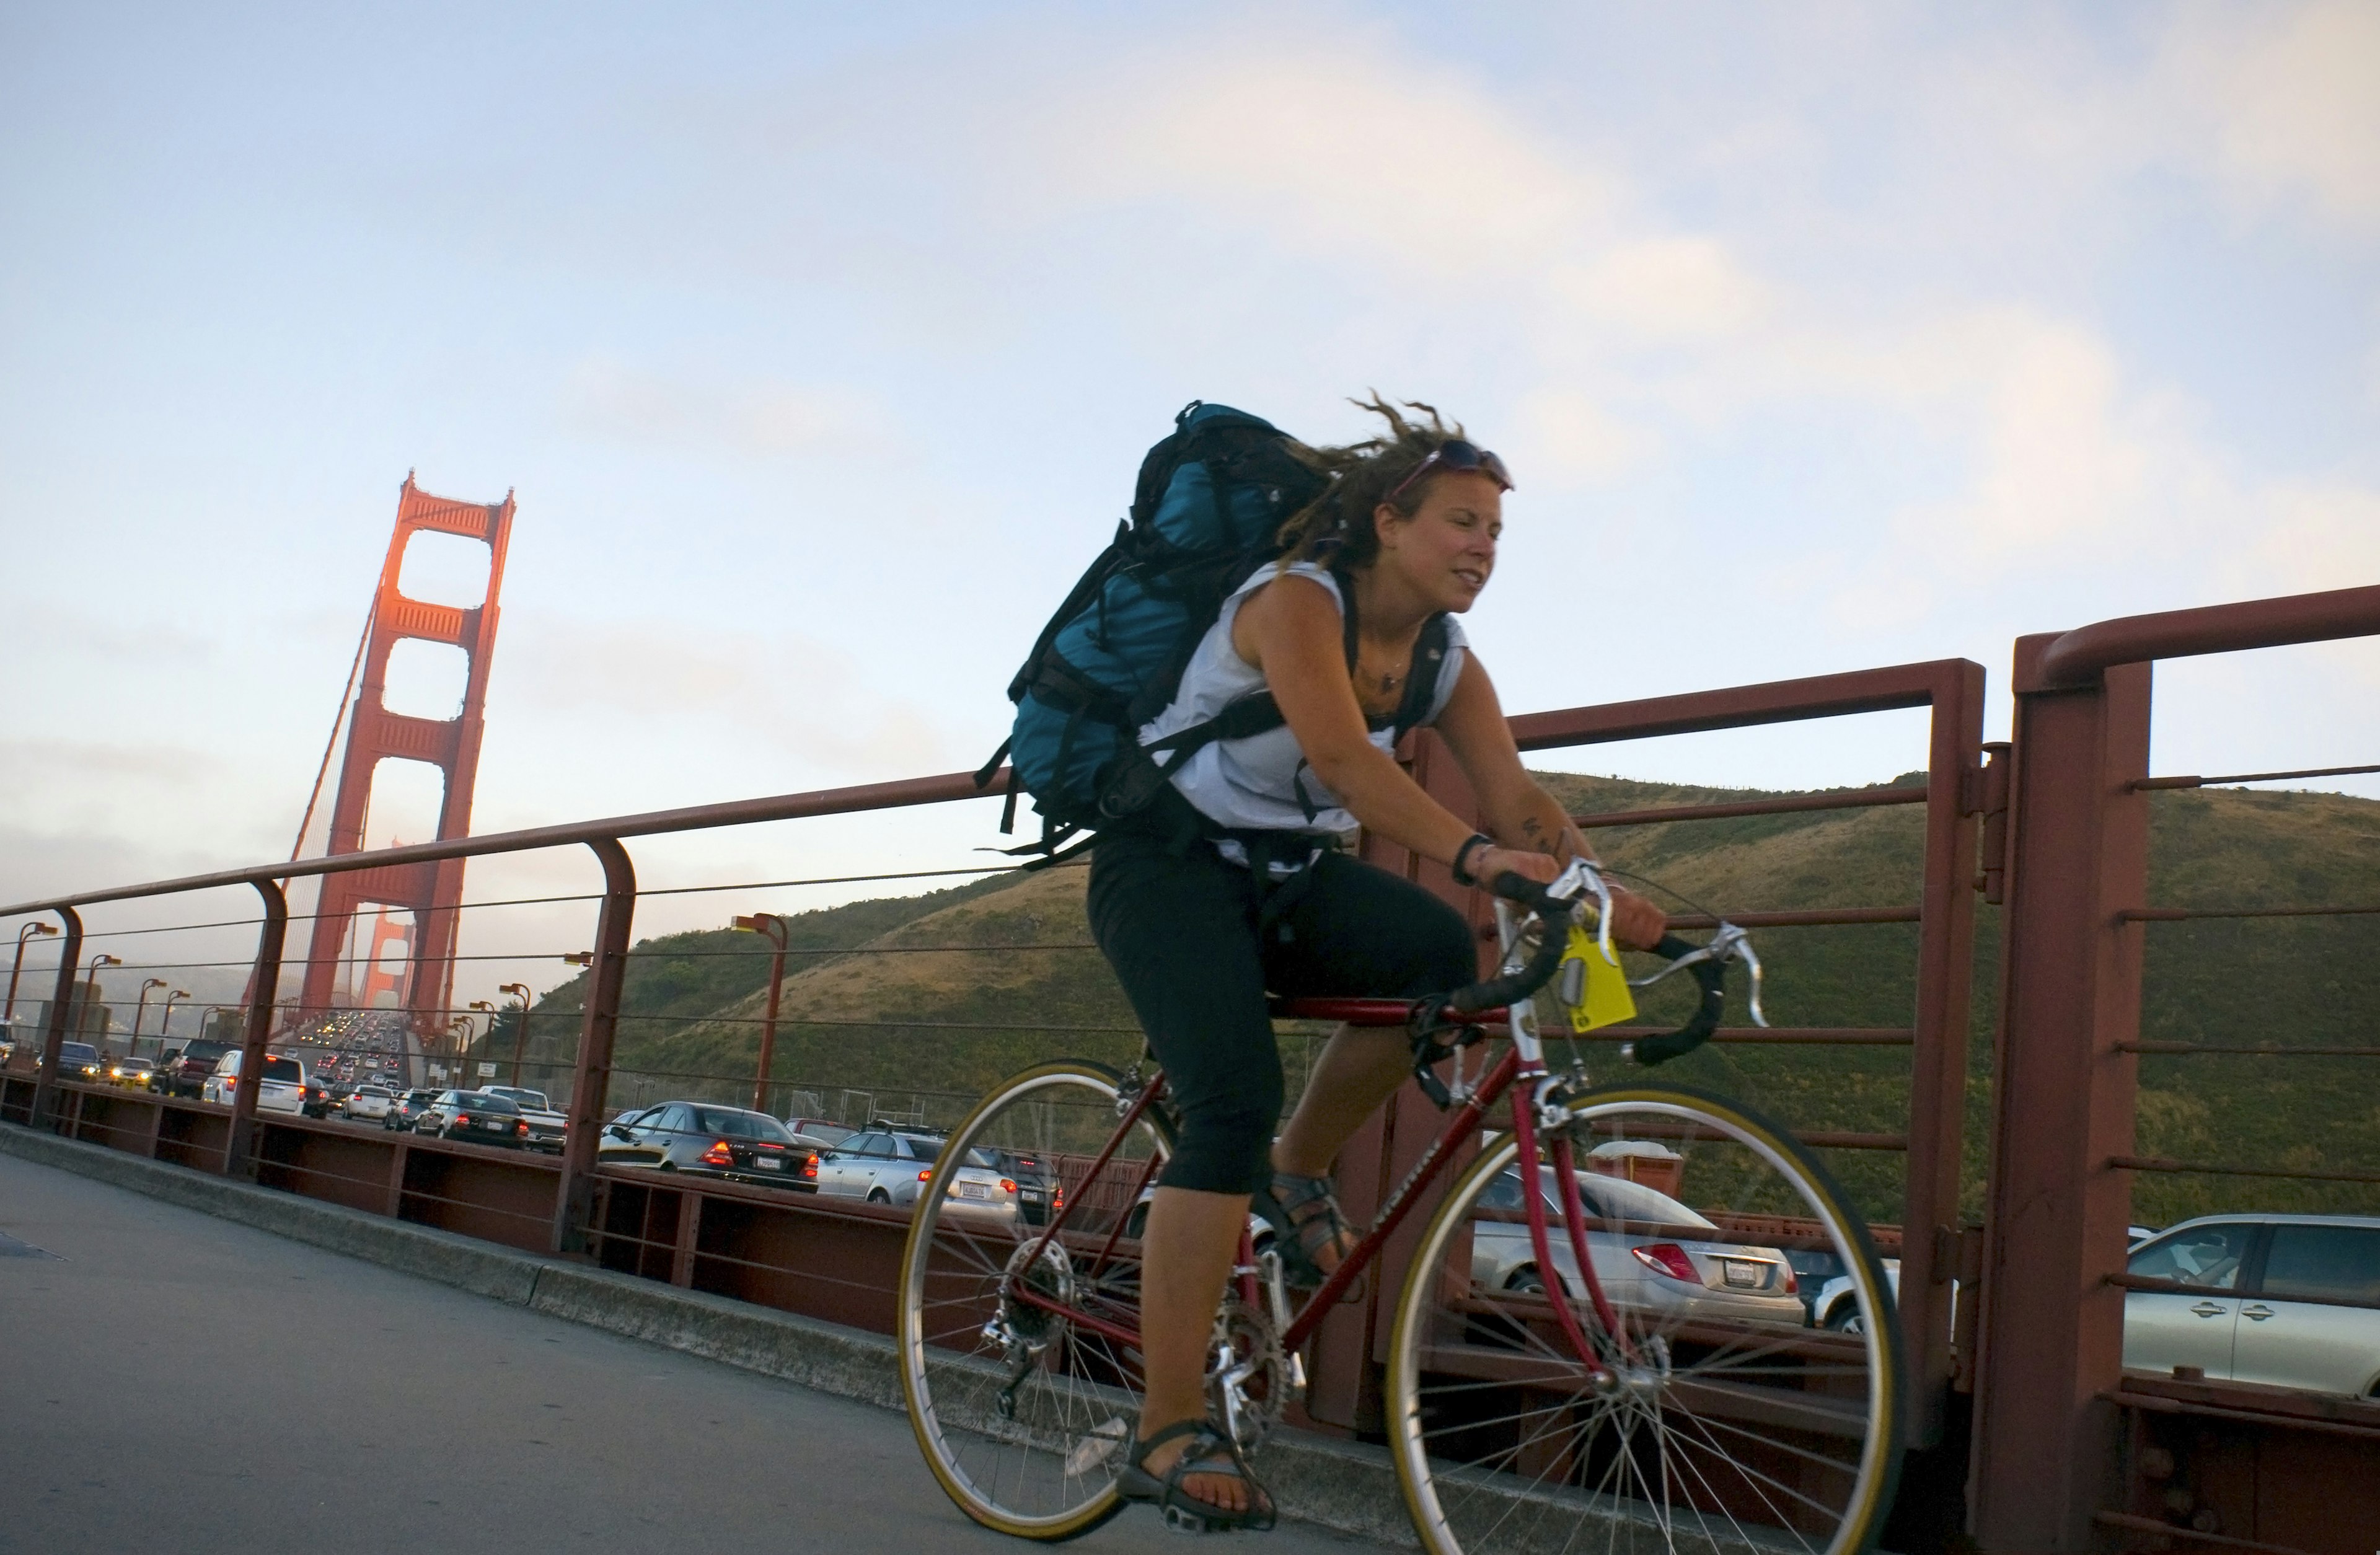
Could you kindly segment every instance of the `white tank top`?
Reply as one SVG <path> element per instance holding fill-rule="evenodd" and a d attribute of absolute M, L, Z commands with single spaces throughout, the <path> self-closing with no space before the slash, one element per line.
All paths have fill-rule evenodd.
<path fill-rule="evenodd" d="M 1250 737 L 1213 741 L 1196 751 L 1171 780 L 1196 809 L 1223 826 L 1234 829 L 1342 833 L 1355 831 L 1358 821 L 1307 768 L 1294 733 L 1285 725 Z M 1232 644 L 1232 626 L 1247 596 L 1283 574 L 1312 578 L 1326 588 L 1343 614 L 1344 605 L 1337 578 L 1324 566 L 1299 562 L 1281 570 L 1263 566 L 1227 600 L 1185 667 L 1174 701 L 1138 733 L 1143 746 L 1213 717 L 1228 704 L 1267 687 L 1263 673 L 1242 659 Z M 1434 723 L 1451 696 L 1462 672 L 1467 640 L 1451 615 L 1447 621 L 1448 650 L 1439 666 L 1437 686 L 1423 723 Z M 1394 729 L 1371 730 L 1369 740 L 1385 753 L 1393 753 Z M 1236 863 L 1246 864 L 1245 849 L 1228 839 L 1218 842 L 1218 851 Z M 1310 820 L 1299 793 L 1317 808 Z"/>

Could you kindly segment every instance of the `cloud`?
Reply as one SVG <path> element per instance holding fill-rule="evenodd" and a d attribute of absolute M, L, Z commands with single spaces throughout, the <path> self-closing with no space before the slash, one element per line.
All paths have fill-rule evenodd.
<path fill-rule="evenodd" d="M 2252 520 L 2231 530 L 2221 549 L 2225 577 L 2258 593 L 2313 591 L 2380 582 L 2380 492 L 2340 482 L 2311 483 L 2283 482 L 2265 490 L 2255 501 Z"/>
<path fill-rule="evenodd" d="M 1585 263 L 1560 267 L 1549 279 L 1554 294 L 1584 317 L 1648 339 L 1708 338 L 1731 334 L 1755 322 L 1772 289 L 1748 273 L 1722 244 L 1708 236 L 1657 236 L 1616 243 Z"/>
<path fill-rule="evenodd" d="M 1344 27 L 1314 31 L 1285 17 L 1268 24 L 1267 48 L 1255 54 L 1233 42 L 1165 50 L 1123 65 L 1110 87 L 1081 95 L 1039 120 L 1053 194 L 1198 201 L 1307 254 L 1355 258 L 1384 270 L 1451 277 L 1525 270 L 1611 211 L 1621 196 L 1616 181 L 1574 147 L 1551 147 L 1528 131 L 1464 73 L 1439 63 L 1415 65 L 1374 36 L 1351 38 Z"/>
<path fill-rule="evenodd" d="M 1523 396 L 1517 407 L 1518 446 L 1528 450 L 1523 466 L 1543 465 L 1560 479 L 1605 483 L 1624 474 L 1659 451 L 1659 438 L 1647 429 L 1620 419 L 1592 395 L 1576 389 L 1546 386 Z M 1524 469 L 1516 469 L 1516 479 L 1527 473 Z"/>
<path fill-rule="evenodd" d="M 600 354 L 584 357 L 572 368 L 560 391 L 564 424 L 582 435 L 610 441 L 769 458 L 816 451 L 884 446 L 889 441 L 887 419 L 876 401 L 853 390 L 805 386 L 772 381 L 665 372 Z"/>
<path fill-rule="evenodd" d="M 2253 196 L 2304 195 L 2334 217 L 2364 228 L 2380 220 L 2380 10 L 2362 0 L 2325 0 L 2282 9 L 2198 8 L 2178 18 L 2158 65 L 2162 87 L 2211 133 L 2214 164 L 2221 175 Z"/>
<path fill-rule="evenodd" d="M 776 754 L 796 756 L 827 771 L 870 777 L 945 770 L 963 759 L 936 720 L 907 696 L 892 694 L 836 649 L 797 634 L 700 629 L 667 621 L 594 625 L 556 620 L 542 622 L 512 659 L 506 701 L 536 715 L 597 711 L 617 728 L 698 727 L 694 744 L 759 744 Z"/>

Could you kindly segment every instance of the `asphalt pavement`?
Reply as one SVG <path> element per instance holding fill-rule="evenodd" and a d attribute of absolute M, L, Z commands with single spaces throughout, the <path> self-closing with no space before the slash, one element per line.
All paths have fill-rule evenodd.
<path fill-rule="evenodd" d="M 0 1555 L 168 1550 L 201 1555 L 273 1555 L 278 1551 L 671 1551 L 930 1555 L 1026 1548 L 967 1522 L 940 1491 L 899 1415 L 504 1305 L 22 1160 L 0 1156 Z M 1348 1555 L 1378 1547 L 1293 1524 L 1231 1543 L 1253 1555 Z M 1069 1547 L 1087 1555 L 1184 1548 L 1142 1508 Z"/>

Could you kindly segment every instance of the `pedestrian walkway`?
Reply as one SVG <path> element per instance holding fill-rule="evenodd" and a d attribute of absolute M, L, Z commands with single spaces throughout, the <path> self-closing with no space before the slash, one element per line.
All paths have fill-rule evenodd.
<path fill-rule="evenodd" d="M 1026 1549 L 965 1522 L 933 1483 L 900 1415 L 507 1306 L 21 1160 L 0 1160 L 0 1555 L 70 1555 L 154 1549 L 200 1555 L 504 1549 L 507 1555 L 641 1549 L 917 1555 Z M 1088 1554 L 1183 1548 L 1137 1508 L 1070 1548 Z M 1265 1555 L 1349 1555 L 1376 1547 L 1291 1524 L 1254 1544 Z"/>

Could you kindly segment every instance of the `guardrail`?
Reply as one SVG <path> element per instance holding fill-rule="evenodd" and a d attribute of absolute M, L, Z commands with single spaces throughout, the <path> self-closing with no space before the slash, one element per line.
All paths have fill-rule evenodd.
<path fill-rule="evenodd" d="M 2369 915 L 2375 905 L 2177 909 L 2149 902 L 2149 807 L 2153 795 L 2223 780 L 2149 774 L 2153 661 L 2380 634 L 2380 587 L 2119 619 L 2018 640 L 2009 885 L 1973 1479 L 1974 1533 L 1985 1549 L 2087 1550 L 2107 1531 L 2255 1549 L 2365 1549 L 2380 1516 L 2371 1467 L 2380 1451 L 2380 1405 L 2277 1406 L 2274 1389 L 2196 1379 L 2147 1379 L 2123 1371 L 2127 1242 L 2135 1172 L 2156 1172 L 2355 1183 L 2380 1182 L 2380 1172 L 2143 1158 L 2135 1151 L 2134 1114 L 2140 1056 L 2224 1052 L 2305 1057 L 2304 1047 L 2142 1042 L 2139 1030 L 2147 926 L 2206 917 Z M 2230 782 L 2370 771 L 2355 766 L 2235 777 Z M 2326 1049 L 2329 1057 L 2368 1056 L 2371 1050 Z"/>

